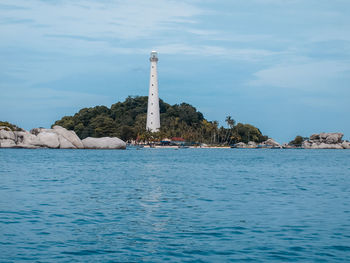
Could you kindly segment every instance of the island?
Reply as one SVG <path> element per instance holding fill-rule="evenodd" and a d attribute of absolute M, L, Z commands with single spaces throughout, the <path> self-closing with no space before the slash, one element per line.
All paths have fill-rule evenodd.
<path fill-rule="evenodd" d="M 153 132 L 146 130 L 147 106 L 148 96 L 129 96 L 122 102 L 117 102 L 110 107 L 102 106 L 81 109 L 72 116 L 65 116 L 53 123 L 51 129 L 37 128 L 27 131 L 7 122 L 0 122 L 0 148 L 46 148 L 69 149 L 125 149 L 127 144 L 132 145 L 155 146 L 162 147 L 177 146 L 199 148 L 253 148 L 261 149 L 265 148 L 278 149 L 302 148 L 307 149 L 350 149 L 350 142 L 342 140 L 343 133 L 326 133 L 314 134 L 309 137 L 296 136 L 296 138 L 288 143 L 281 144 L 265 135 L 256 127 L 250 124 L 237 123 L 230 115 L 225 118 L 226 126 L 219 126 L 219 121 L 208 121 L 203 114 L 190 104 L 186 103 L 171 105 L 159 99 L 161 127 L 159 131 Z"/>

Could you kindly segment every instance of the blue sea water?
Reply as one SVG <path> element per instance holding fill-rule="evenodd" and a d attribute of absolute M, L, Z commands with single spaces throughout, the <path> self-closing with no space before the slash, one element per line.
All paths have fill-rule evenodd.
<path fill-rule="evenodd" d="M 350 151 L 342 150 L 188 149 L 98 150 L 0 149 L 0 262 L 217 262 L 350 262 Z"/>

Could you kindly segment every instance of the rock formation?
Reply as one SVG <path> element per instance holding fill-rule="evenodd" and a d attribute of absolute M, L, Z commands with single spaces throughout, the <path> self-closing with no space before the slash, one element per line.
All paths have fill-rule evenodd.
<path fill-rule="evenodd" d="M 53 127 L 54 132 L 59 135 L 60 145 L 63 148 L 77 148 L 79 149 L 84 148 L 83 144 L 79 137 L 78 137 L 74 131 L 68 130 L 60 126 L 57 125 Z"/>
<path fill-rule="evenodd" d="M 248 145 L 243 142 L 238 142 L 240 143 L 235 144 L 235 148 L 248 148 Z"/>
<path fill-rule="evenodd" d="M 257 147 L 257 143 L 253 141 L 249 141 L 248 144 L 248 148 L 256 148 Z"/>
<path fill-rule="evenodd" d="M 115 137 L 109 137 L 95 138 L 89 137 L 82 140 L 84 147 L 84 148 L 89 149 L 125 149 L 126 147 L 126 143 L 120 139 Z"/>
<path fill-rule="evenodd" d="M 348 141 L 343 141 L 341 145 L 344 149 L 350 149 L 350 142 Z"/>
<path fill-rule="evenodd" d="M 107 137 L 103 138 L 88 138 L 86 147 L 74 131 L 68 130 L 60 126 L 55 126 L 51 129 L 37 128 L 31 130 L 30 132 L 21 130 L 22 131 L 13 131 L 9 128 L 4 126 L 0 126 L 0 148 L 40 148 L 81 149 L 85 148 L 92 149 L 126 149 L 126 143 L 118 138 L 111 138 Z"/>
<path fill-rule="evenodd" d="M 17 134 L 16 135 L 16 141 L 15 139 L 16 146 L 14 147 L 21 148 L 39 148 L 39 147 L 36 142 L 37 142 L 37 136 L 27 131 L 18 131 L 13 133 Z M 3 147 L 1 144 L 0 147 Z"/>
<path fill-rule="evenodd" d="M 236 143 L 234 147 L 235 148 L 282 148 L 282 147 L 279 143 L 274 140 L 270 138 L 269 139 L 263 142 L 258 144 L 252 141 L 249 141 L 247 144 L 243 142 Z"/>
<path fill-rule="evenodd" d="M 304 141 L 302 145 L 303 148 L 308 149 L 350 149 L 350 142 L 342 140 L 343 134 L 341 133 L 321 133 L 319 134 L 314 134 L 310 136 L 309 140 Z"/>
<path fill-rule="evenodd" d="M 267 139 L 267 140 L 263 142 L 258 145 L 259 148 L 282 148 L 282 147 L 278 142 L 277 143 L 274 139 L 271 138 Z"/>

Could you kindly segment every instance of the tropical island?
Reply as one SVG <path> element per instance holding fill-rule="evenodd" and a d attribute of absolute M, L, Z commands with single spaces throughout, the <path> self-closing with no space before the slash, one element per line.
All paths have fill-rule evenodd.
<path fill-rule="evenodd" d="M 182 138 L 187 142 L 195 144 L 202 144 L 231 145 L 240 142 L 248 143 L 250 141 L 261 143 L 269 138 L 263 135 L 259 129 L 249 124 L 236 123 L 234 119 L 230 116 L 226 117 L 227 127 L 219 126 L 218 121 L 209 121 L 204 118 L 203 114 L 190 104 L 184 103 L 171 105 L 159 99 L 161 127 L 159 132 L 151 132 L 146 130 L 147 106 L 148 96 L 137 96 L 133 97 L 129 96 L 122 102 L 118 102 L 114 104 L 109 108 L 105 106 L 98 106 L 91 108 L 83 108 L 73 116 L 66 116 L 56 122 L 52 125 L 58 125 L 70 130 L 74 130 L 81 140 L 87 137 L 118 137 L 125 141 L 130 142 L 160 141 L 165 138 Z"/>
<path fill-rule="evenodd" d="M 105 106 L 97 106 L 89 108 L 84 108 L 72 116 L 65 116 L 51 125 L 51 129 L 36 128 L 28 132 L 9 122 L 0 121 L 0 148 L 73 148 L 104 149 L 124 149 L 127 143 L 136 145 L 169 144 L 172 140 L 180 144 L 195 147 L 268 148 L 297 148 L 320 149 L 350 149 L 350 142 L 342 140 L 343 133 L 326 133 L 314 134 L 309 137 L 296 136 L 293 140 L 286 144 L 281 145 L 262 133 L 258 128 L 250 124 L 237 123 L 230 115 L 226 117 L 226 127 L 219 125 L 218 121 L 209 121 L 193 106 L 187 103 L 171 105 L 159 99 L 161 127 L 157 133 L 146 130 L 147 106 L 148 96 L 129 96 L 122 102 L 115 103 L 109 108 Z"/>

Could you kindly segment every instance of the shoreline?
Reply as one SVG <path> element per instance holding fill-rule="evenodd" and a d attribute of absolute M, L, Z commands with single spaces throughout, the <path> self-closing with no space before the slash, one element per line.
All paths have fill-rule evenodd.
<path fill-rule="evenodd" d="M 105 150 L 109 151 L 116 150 L 131 150 L 154 149 L 159 149 L 163 150 L 168 149 L 178 150 L 191 149 L 221 149 L 244 150 L 349 150 L 345 148 L 340 149 L 338 148 L 282 148 L 243 148 L 225 147 L 221 147 L 215 146 L 211 147 L 205 146 L 207 147 L 199 147 L 191 146 L 187 147 L 171 146 L 160 146 L 154 147 L 146 146 L 142 147 L 134 146 L 128 146 L 125 148 L 56 148 L 40 147 L 36 148 L 14 147 L 0 147 L 0 150 L 4 149 L 27 150 L 69 150 L 67 151 L 74 150 L 72 151 L 77 150 L 79 151 L 84 150 L 94 151 L 92 150 Z"/>
<path fill-rule="evenodd" d="M 282 148 L 266 147 L 263 148 L 259 147 L 251 147 L 241 148 L 237 147 L 221 146 L 188 146 L 184 147 L 178 146 L 154 146 L 152 147 L 148 145 L 141 146 L 137 145 L 131 145 L 126 147 L 128 148 L 126 149 L 131 149 L 135 148 L 139 150 L 144 149 L 142 148 L 149 149 L 231 149 L 236 150 L 234 149 L 260 150 L 268 149 L 269 150 L 348 150 L 344 148 L 343 149 L 327 148 L 329 149 L 323 148 L 315 148 L 315 149 L 299 147 L 285 147 L 287 148 L 281 147 Z"/>
<path fill-rule="evenodd" d="M 299 136 L 301 141 L 297 143 L 293 141 L 288 143 L 281 144 L 270 138 L 262 142 L 250 141 L 246 142 L 238 142 L 234 144 L 229 143 L 225 144 L 209 144 L 197 142 L 190 142 L 186 141 L 182 138 L 176 138 L 172 140 L 167 139 L 163 141 L 130 141 L 127 143 L 117 137 L 88 137 L 81 140 L 73 130 L 68 130 L 55 124 L 51 129 L 39 128 L 32 129 L 31 131 L 19 130 L 12 130 L 8 127 L 4 126 L 0 126 L 0 148 L 18 148 L 35 149 L 39 148 L 62 149 L 126 149 L 127 146 L 136 148 L 181 149 L 234 149 L 350 149 L 350 142 L 342 139 L 344 133 L 323 133 L 310 135 L 310 138 L 303 138 Z"/>

